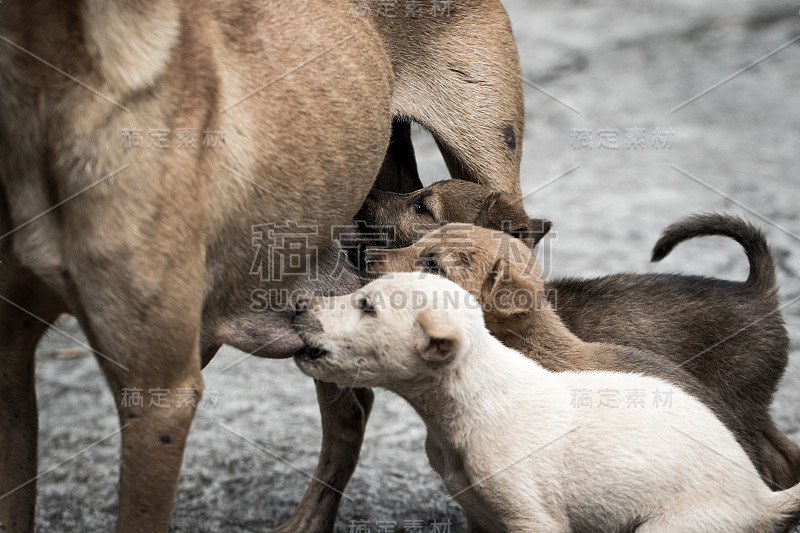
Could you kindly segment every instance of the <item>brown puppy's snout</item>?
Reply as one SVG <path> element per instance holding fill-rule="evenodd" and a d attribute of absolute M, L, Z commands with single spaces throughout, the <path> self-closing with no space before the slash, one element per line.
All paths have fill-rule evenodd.
<path fill-rule="evenodd" d="M 366 224 L 373 224 L 377 222 L 375 219 L 375 207 L 381 205 L 387 201 L 387 193 L 373 188 L 368 195 L 355 217 L 354 220 L 362 222 Z"/>

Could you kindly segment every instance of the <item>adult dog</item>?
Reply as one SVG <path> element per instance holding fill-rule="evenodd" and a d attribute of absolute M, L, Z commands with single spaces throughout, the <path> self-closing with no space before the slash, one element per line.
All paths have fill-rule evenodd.
<path fill-rule="evenodd" d="M 374 184 L 403 191 L 415 185 L 413 158 L 407 143 L 407 121 L 415 121 L 432 131 L 454 175 L 519 195 L 519 165 L 524 116 L 518 57 L 507 17 L 497 0 L 464 0 L 443 12 L 379 12 L 384 2 L 360 1 L 357 8 L 345 0 L 297 2 L 135 0 L 5 1 L 0 19 L 0 465 L 0 530 L 32 531 L 34 518 L 37 434 L 34 353 L 38 340 L 61 312 L 77 316 L 118 403 L 122 444 L 117 532 L 165 531 L 172 510 L 185 441 L 194 413 L 194 402 L 181 401 L 181 392 L 197 400 L 202 394 L 201 369 L 223 342 L 264 357 L 286 357 L 302 345 L 294 331 L 280 291 L 294 283 L 305 284 L 313 251 L 329 245 L 333 226 L 349 221 Z M 285 530 L 331 530 L 339 495 L 316 484 L 303 501 L 316 502 L 317 512 L 306 504 Z M 124 405 L 122 391 L 131 387 L 168 389 L 165 407 Z M 367 416 L 371 395 L 362 392 L 359 412 L 324 404 L 323 420 Z M 265 252 L 256 276 L 252 274 L 254 225 L 263 225 Z M 290 276 L 281 260 L 299 250 L 303 260 Z M 268 306 L 251 306 L 253 290 L 266 291 Z M 361 444 L 348 433 L 325 437 Z M 342 490 L 348 476 L 329 483 Z"/>

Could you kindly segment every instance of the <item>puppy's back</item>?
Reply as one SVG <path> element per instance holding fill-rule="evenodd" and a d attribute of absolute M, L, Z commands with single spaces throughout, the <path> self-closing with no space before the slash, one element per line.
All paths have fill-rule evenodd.
<path fill-rule="evenodd" d="M 617 274 L 594 279 L 557 279 L 547 283 L 547 295 L 560 318 L 575 335 L 587 342 L 607 342 L 658 353 L 683 366 L 705 384 L 735 402 L 737 397 L 745 395 L 764 410 L 769 404 L 788 360 L 788 336 L 778 308 L 777 296 L 773 293 L 757 293 L 746 283 L 702 277 L 671 274 Z"/>
<path fill-rule="evenodd" d="M 725 407 L 717 392 L 702 385 L 699 380 L 681 367 L 652 352 L 642 350 L 627 346 L 604 343 L 586 343 L 581 348 L 581 354 L 566 354 L 565 359 L 581 361 L 581 368 L 597 371 L 607 371 L 612 370 L 616 373 L 627 374 L 637 374 L 662 380 L 674 390 L 679 390 L 696 399 L 709 408 L 724 426 L 733 434 L 737 441 L 755 464 L 756 468 L 760 469 L 760 460 L 755 439 L 751 433 L 739 431 L 743 424 L 735 412 Z M 669 395 L 669 388 L 661 390 Z"/>

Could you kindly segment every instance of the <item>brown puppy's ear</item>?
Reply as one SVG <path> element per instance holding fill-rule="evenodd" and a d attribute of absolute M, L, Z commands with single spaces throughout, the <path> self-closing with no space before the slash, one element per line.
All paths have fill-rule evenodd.
<path fill-rule="evenodd" d="M 552 222 L 547 219 L 541 218 L 532 218 L 529 220 L 530 230 L 527 238 L 522 238 L 526 243 L 532 249 L 548 234 L 552 227 Z"/>
<path fill-rule="evenodd" d="M 462 343 L 462 335 L 457 325 L 444 313 L 427 308 L 420 311 L 417 316 L 417 322 L 420 327 L 420 333 L 417 345 L 417 351 L 424 360 L 435 363 L 444 363 L 456 355 Z"/>
<path fill-rule="evenodd" d="M 506 257 L 501 257 L 495 261 L 482 286 L 482 299 L 485 313 L 491 313 L 505 317 L 520 315 L 532 311 L 535 307 L 536 294 L 534 287 L 529 287 L 512 276 L 510 265 Z"/>
<path fill-rule="evenodd" d="M 486 197 L 475 221 L 475 225 L 502 231 L 522 240 L 532 248 L 544 234 L 533 240 L 531 230 L 531 220 L 525 212 L 521 201 L 512 195 L 507 193 L 498 191 L 490 194 Z"/>

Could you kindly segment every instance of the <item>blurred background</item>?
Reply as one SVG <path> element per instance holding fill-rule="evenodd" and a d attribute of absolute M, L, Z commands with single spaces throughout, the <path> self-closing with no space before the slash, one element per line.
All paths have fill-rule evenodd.
<path fill-rule="evenodd" d="M 739 245 L 723 238 L 703 238 L 681 245 L 662 264 L 649 264 L 650 249 L 665 226 L 692 212 L 715 210 L 742 214 L 765 229 L 779 266 L 780 294 L 792 343 L 791 361 L 772 409 L 778 426 L 800 444 L 800 300 L 800 236 L 800 96 L 800 22 L 796 0 L 672 0 L 668 2 L 552 0 L 505 0 L 519 48 L 525 86 L 527 115 L 521 183 L 529 215 L 552 219 L 553 231 L 539 253 L 548 277 L 601 275 L 619 272 L 678 272 L 744 280 L 749 268 Z M 206 391 L 189 437 L 171 531 L 212 532 L 263 532 L 286 521 L 300 500 L 316 464 L 322 434 L 313 384 L 289 361 L 260 360 L 225 347 L 204 372 Z M 81 345 L 83 337 L 71 319 L 58 323 L 64 333 L 51 331 L 40 346 L 37 379 L 41 428 L 37 532 L 110 530 L 114 524 L 119 450 L 118 422 L 112 399 L 97 365 Z M 395 522 L 394 532 L 420 520 L 428 533 L 436 523 L 451 521 L 451 531 L 465 531 L 463 512 L 447 495 L 424 455 L 424 426 L 408 405 L 392 394 L 379 390 L 358 467 L 341 506 L 337 530 L 350 531 L 351 521 L 366 520 L 376 532 L 380 521 Z M 448 177 L 431 137 L 417 127 L 414 133 L 421 174 L 426 184 Z"/>

